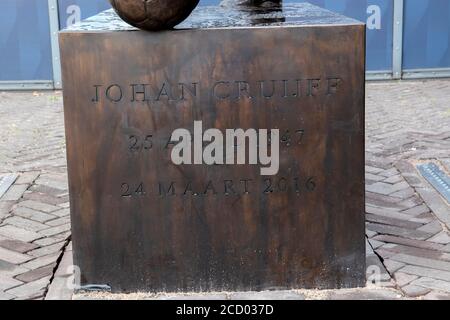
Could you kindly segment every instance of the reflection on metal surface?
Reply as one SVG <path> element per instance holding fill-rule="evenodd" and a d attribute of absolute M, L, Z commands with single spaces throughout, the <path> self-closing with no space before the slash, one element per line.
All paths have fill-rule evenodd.
<path fill-rule="evenodd" d="M 327 25 L 337 25 L 362 24 L 360 21 L 314 6 L 308 3 L 293 3 L 283 5 L 282 10 L 251 10 L 241 10 L 234 8 L 225 8 L 217 6 L 200 6 L 196 8 L 188 19 L 176 27 L 176 29 L 222 28 L 252 27 L 276 26 Z M 113 31 L 136 30 L 138 29 L 122 21 L 113 10 L 107 10 L 95 16 L 73 25 L 65 29 L 68 31 Z"/>
<path fill-rule="evenodd" d="M 263 0 L 225 0 L 220 3 L 221 7 L 241 11 L 251 16 L 250 23 L 256 25 L 266 23 L 270 23 L 285 22 L 285 17 L 283 16 L 282 1 L 280 0 L 267 1 Z"/>

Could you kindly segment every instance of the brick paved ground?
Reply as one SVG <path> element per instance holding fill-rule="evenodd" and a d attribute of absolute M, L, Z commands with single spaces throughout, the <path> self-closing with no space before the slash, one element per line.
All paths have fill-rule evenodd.
<path fill-rule="evenodd" d="M 367 289 L 327 291 L 284 291 L 260 293 L 213 294 L 206 297 L 220 299 L 255 298 L 294 299 L 396 299 L 401 298 L 450 299 L 450 206 L 418 173 L 414 165 L 426 161 L 434 161 L 449 173 L 450 167 L 450 80 L 433 81 L 369 83 L 367 89 L 366 205 L 368 249 L 368 280 L 381 280 Z M 66 287 L 67 279 L 72 276 L 68 269 L 71 264 L 70 228 L 65 157 L 62 100 L 60 92 L 26 93 L 0 93 L 0 177 L 6 176 L 15 181 L 4 194 L 0 183 L 0 299 L 40 299 L 71 298 L 72 294 Z M 172 299 L 186 297 L 169 295 L 152 296 L 147 295 L 121 296 L 78 294 L 76 299 L 143 298 Z M 199 294 L 188 298 L 206 298 Z"/>

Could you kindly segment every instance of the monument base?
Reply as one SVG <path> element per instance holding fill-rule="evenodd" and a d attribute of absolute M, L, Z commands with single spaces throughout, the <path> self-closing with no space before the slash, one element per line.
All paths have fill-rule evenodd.
<path fill-rule="evenodd" d="M 241 291 L 279 289 L 359 287 L 365 285 L 364 145 L 365 25 L 356 21 L 307 4 L 285 5 L 282 11 L 267 12 L 231 11 L 213 7 L 201 7 L 177 30 L 152 33 L 137 30 L 125 24 L 110 10 L 60 33 L 74 260 L 81 272 L 81 285 L 109 285 L 113 292 L 146 291 Z M 194 164 L 175 164 L 172 155 L 176 143 L 170 140 L 173 132 L 181 128 L 198 135 L 198 124 L 202 130 L 216 129 L 225 136 L 230 129 L 279 131 L 279 162 L 272 175 L 263 175 L 263 164 L 206 164 L 204 159 L 193 159 Z"/>

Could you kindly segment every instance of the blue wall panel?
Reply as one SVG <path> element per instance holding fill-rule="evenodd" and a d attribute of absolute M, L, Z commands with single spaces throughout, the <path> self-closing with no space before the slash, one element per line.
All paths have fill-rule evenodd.
<path fill-rule="evenodd" d="M 52 80 L 52 64 L 47 0 L 0 0 L 0 81 Z M 450 68 L 450 0 L 405 0 L 403 68 L 408 69 L 437 68 Z M 367 23 L 367 70 L 382 71 L 392 69 L 392 60 L 393 0 L 286 0 L 296 2 L 309 2 L 354 18 Z M 108 0 L 59 0 L 60 27 L 63 28 L 82 19 L 86 18 L 110 7 Z M 200 5 L 217 5 L 221 0 L 201 0 Z"/>
<path fill-rule="evenodd" d="M 52 80 L 52 63 L 49 24 L 48 9 L 47 0 L 0 0 L 0 81 L 48 80 Z"/>
<path fill-rule="evenodd" d="M 367 70 L 392 70 L 392 59 L 393 5 L 393 0 L 288 0 L 287 2 L 308 2 L 316 5 L 345 15 L 367 23 Z M 213 5 L 220 3 L 220 0 L 202 0 L 200 4 Z"/>
<path fill-rule="evenodd" d="M 296 0 L 290 0 L 289 2 L 309 2 L 314 4 L 368 23 L 367 38 L 367 70 L 392 70 L 392 27 L 393 7 L 392 0 Z M 65 27 L 67 23 L 73 21 L 73 16 L 77 14 L 84 18 L 108 7 L 107 0 L 60 0 L 60 8 L 61 26 Z M 216 5 L 220 3 L 220 0 L 201 0 L 200 5 Z"/>
<path fill-rule="evenodd" d="M 405 8 L 404 41 L 404 69 L 431 68 L 450 68 L 450 0 L 406 0 Z"/>
<path fill-rule="evenodd" d="M 59 0 L 58 3 L 60 22 L 60 27 L 61 29 L 65 28 L 74 23 L 80 21 L 80 19 L 85 19 L 111 7 L 108 0 Z"/>

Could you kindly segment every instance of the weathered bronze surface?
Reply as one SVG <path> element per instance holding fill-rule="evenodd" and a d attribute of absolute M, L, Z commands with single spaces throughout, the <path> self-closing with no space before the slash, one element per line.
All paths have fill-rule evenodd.
<path fill-rule="evenodd" d="M 268 18 L 253 28 L 256 17 L 247 13 L 198 8 L 180 30 L 149 33 L 124 27 L 112 12 L 105 13 L 60 35 L 64 88 L 65 115 L 74 258 L 74 263 L 80 267 L 82 284 L 108 284 L 115 291 L 221 291 L 308 288 L 336 288 L 362 286 L 365 282 L 364 195 L 364 120 L 365 28 L 363 24 L 307 4 L 285 5 L 282 21 L 271 22 Z M 178 128 L 193 130 L 194 121 L 202 120 L 204 129 L 280 129 L 280 170 L 276 176 L 261 176 L 258 165 L 176 165 L 172 163 L 170 136 Z"/>
<path fill-rule="evenodd" d="M 119 16 L 128 23 L 136 27 L 147 30 L 154 31 L 166 29 L 170 29 L 177 25 L 187 18 L 192 11 L 198 4 L 200 0 L 155 0 L 151 1 L 139 0 L 110 0 L 111 4 Z"/>

